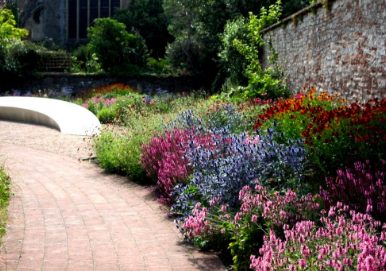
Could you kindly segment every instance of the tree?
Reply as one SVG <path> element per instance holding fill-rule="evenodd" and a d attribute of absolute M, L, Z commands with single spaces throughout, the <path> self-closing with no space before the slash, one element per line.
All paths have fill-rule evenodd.
<path fill-rule="evenodd" d="M 28 35 L 28 31 L 25 29 L 20 28 L 16 27 L 16 21 L 14 16 L 11 10 L 7 9 L 0 9 L 0 46 L 6 46 L 11 45 L 12 42 L 20 40 Z"/>
<path fill-rule="evenodd" d="M 220 67 L 218 59 L 221 43 L 221 35 L 227 22 L 241 16 L 245 17 L 248 16 L 248 12 L 258 13 L 262 7 L 267 7 L 275 2 L 275 0 L 262 0 L 258 1 L 254 0 L 164 0 L 164 7 L 165 13 L 169 20 L 169 24 L 168 29 L 175 39 L 174 43 L 170 44 L 167 50 L 167 54 L 171 61 L 177 68 L 181 68 L 192 74 L 198 74 L 208 76 L 213 78 L 217 73 Z M 287 11 L 292 12 L 293 10 L 302 8 L 307 4 L 309 0 L 286 0 L 284 7 L 284 16 L 288 15 Z M 195 51 L 200 49 L 200 52 Z"/>
<path fill-rule="evenodd" d="M 158 58 L 159 58 L 164 56 L 167 43 L 172 41 L 172 37 L 169 33 L 167 29 L 168 22 L 162 5 L 163 0 L 132 0 L 128 9 L 119 11 L 113 17 L 126 25 L 128 31 L 137 32 L 144 38 L 152 56 Z"/>
<path fill-rule="evenodd" d="M 138 66 L 143 66 L 146 64 L 147 50 L 144 40 L 139 34 L 132 34 L 127 32 L 125 25 L 112 18 L 101 18 L 96 20 L 93 26 L 88 29 L 89 46 L 91 53 L 95 53 L 99 60 L 102 66 L 102 68 L 108 71 L 117 71 L 117 69 L 126 68 L 133 65 Z"/>

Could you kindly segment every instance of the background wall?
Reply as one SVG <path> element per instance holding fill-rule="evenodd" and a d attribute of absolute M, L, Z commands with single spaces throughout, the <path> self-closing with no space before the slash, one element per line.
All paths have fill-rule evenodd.
<path fill-rule="evenodd" d="M 278 62 L 284 72 L 291 89 L 298 89 L 315 85 L 320 89 L 340 92 L 346 99 L 362 101 L 372 98 L 386 98 L 386 0 L 336 0 L 331 2 L 330 10 L 319 4 L 299 12 L 293 16 L 266 30 L 264 36 L 266 40 L 271 40 L 273 46 L 278 54 Z M 265 48 L 263 55 L 264 66 L 268 61 L 269 49 Z"/>

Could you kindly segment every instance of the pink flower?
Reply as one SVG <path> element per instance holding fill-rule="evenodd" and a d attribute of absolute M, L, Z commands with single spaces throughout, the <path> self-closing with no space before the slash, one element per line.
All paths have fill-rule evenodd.
<path fill-rule="evenodd" d="M 300 259 L 298 262 L 299 267 L 303 269 L 307 266 L 307 263 L 305 259 Z"/>

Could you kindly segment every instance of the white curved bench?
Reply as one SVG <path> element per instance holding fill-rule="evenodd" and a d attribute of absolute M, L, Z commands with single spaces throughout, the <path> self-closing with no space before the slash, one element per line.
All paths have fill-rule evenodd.
<path fill-rule="evenodd" d="M 101 125 L 96 116 L 84 107 L 71 103 L 59 100 L 46 98 L 26 97 L 0 97 L 0 119 L 28 123 L 43 125 L 56 129 L 65 134 L 82 135 L 94 135 L 99 133 Z"/>

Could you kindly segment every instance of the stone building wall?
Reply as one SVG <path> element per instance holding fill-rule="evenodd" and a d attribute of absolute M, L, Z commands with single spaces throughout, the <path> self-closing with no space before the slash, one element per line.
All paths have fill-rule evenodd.
<path fill-rule="evenodd" d="M 32 41 L 39 41 L 52 42 L 59 45 L 65 45 L 68 41 L 68 0 L 18 0 L 17 2 L 19 10 L 19 16 L 21 23 L 21 25 L 29 30 L 29 36 Z M 121 0 L 121 8 L 127 8 L 131 0 Z M 89 0 L 94 1 L 96 0 Z"/>
<path fill-rule="evenodd" d="M 341 93 L 348 100 L 364 101 L 373 98 L 386 98 L 386 0 L 330 0 L 331 5 L 329 10 L 318 3 L 312 8 L 301 11 L 266 30 L 264 34 L 265 39 L 272 42 L 273 47 L 278 54 L 278 62 L 284 72 L 291 89 L 295 90 L 308 87 L 312 85 L 324 90 Z M 269 51 L 266 47 L 262 56 L 264 65 L 267 65 Z"/>

